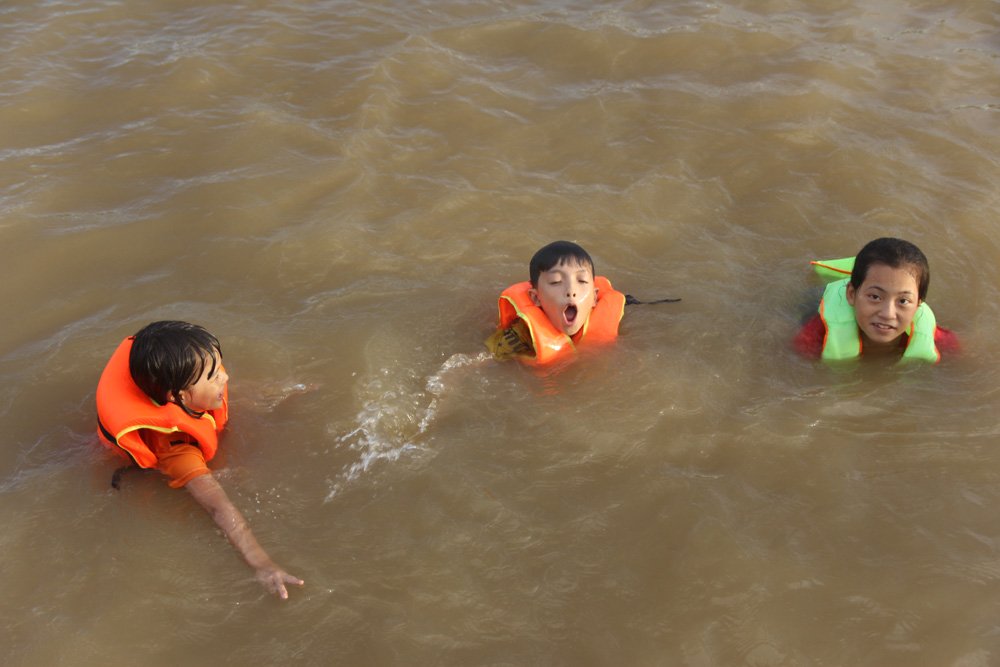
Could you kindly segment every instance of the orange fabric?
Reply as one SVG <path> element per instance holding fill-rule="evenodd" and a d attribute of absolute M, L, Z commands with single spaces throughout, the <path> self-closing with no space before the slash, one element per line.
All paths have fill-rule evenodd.
<path fill-rule="evenodd" d="M 500 329 L 505 329 L 520 318 L 528 324 L 536 356 L 519 358 L 535 361 L 540 364 L 550 363 L 575 350 L 575 345 L 584 341 L 602 343 L 612 342 L 617 336 L 620 321 L 624 313 L 625 295 L 613 288 L 609 280 L 602 276 L 595 276 L 594 283 L 598 291 L 597 302 L 584 326 L 572 339 L 553 325 L 543 311 L 530 298 L 531 283 L 527 281 L 515 284 L 504 290 L 498 301 Z"/>
<path fill-rule="evenodd" d="M 168 477 L 168 483 L 171 488 L 181 488 L 194 478 L 211 472 L 207 466 L 204 454 L 192 437 L 182 433 L 164 433 L 143 429 L 138 432 L 143 441 L 155 455 L 157 460 L 156 469 Z"/>
<path fill-rule="evenodd" d="M 222 430 L 228 419 L 228 387 L 221 408 L 205 413 L 200 418 L 192 417 L 176 404 L 158 405 L 139 388 L 132 379 L 129 370 L 129 353 L 134 339 L 130 336 L 120 344 L 102 373 L 97 389 L 98 432 L 103 442 L 113 449 L 124 452 L 142 468 L 158 468 L 157 457 L 140 436 L 142 430 L 151 430 L 176 435 L 181 432 L 190 436 L 202 450 L 205 462 L 214 457 L 218 444 L 218 432 Z"/>

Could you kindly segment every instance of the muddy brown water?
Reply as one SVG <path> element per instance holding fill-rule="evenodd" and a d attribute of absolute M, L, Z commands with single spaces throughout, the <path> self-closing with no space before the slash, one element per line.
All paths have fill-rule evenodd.
<path fill-rule="evenodd" d="M 0 299 L 0 399 L 1 643 L 5 665 L 788 665 L 985 667 L 1000 662 L 1000 446 L 997 391 L 1000 12 L 995 2 L 525 2 L 53 2 L 11 1 L 0 7 Z M 119 493 L 107 486 L 115 464 L 95 441 L 93 397 L 98 374 L 119 340 L 151 320 L 197 321 L 219 335 L 230 374 L 233 418 L 214 468 L 272 557 L 308 582 L 284 604 L 266 595 L 202 510 L 153 474 L 130 474 Z M 902 236 L 922 246 L 933 268 L 929 299 L 940 321 L 960 334 L 964 352 L 934 368 L 901 369 L 877 363 L 839 371 L 796 358 L 787 344 L 818 292 L 807 261 L 848 255 L 880 235 Z M 629 307 L 617 346 L 545 374 L 483 357 L 500 289 L 525 277 L 533 250 L 560 237 L 581 242 L 615 286 L 640 298 L 682 297 L 682 303 Z"/>

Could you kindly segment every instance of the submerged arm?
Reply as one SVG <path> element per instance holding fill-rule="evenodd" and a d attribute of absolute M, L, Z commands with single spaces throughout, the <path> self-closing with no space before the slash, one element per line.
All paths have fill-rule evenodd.
<path fill-rule="evenodd" d="M 282 599 L 288 599 L 287 584 L 303 585 L 303 581 L 287 573 L 273 562 L 257 541 L 245 519 L 232 503 L 213 475 L 206 474 L 195 477 L 184 486 L 195 499 L 209 514 L 230 542 L 254 571 L 257 579 L 268 591 L 276 594 Z"/>

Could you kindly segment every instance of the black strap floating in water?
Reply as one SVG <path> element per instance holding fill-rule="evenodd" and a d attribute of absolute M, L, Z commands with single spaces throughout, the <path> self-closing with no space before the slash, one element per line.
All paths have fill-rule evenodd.
<path fill-rule="evenodd" d="M 111 481 L 111 485 L 115 490 L 120 490 L 121 479 L 125 472 L 135 467 L 136 466 L 131 465 L 127 465 L 119 468 L 113 473 Z"/>
<path fill-rule="evenodd" d="M 680 302 L 681 298 L 667 298 L 650 301 L 641 301 L 633 296 L 626 294 L 625 297 L 625 305 L 647 305 L 663 303 L 671 303 Z"/>

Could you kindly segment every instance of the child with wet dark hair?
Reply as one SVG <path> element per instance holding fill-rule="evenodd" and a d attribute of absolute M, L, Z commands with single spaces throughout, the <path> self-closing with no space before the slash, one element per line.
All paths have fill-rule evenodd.
<path fill-rule="evenodd" d="M 818 274 L 832 281 L 826 287 L 817 313 L 805 323 L 794 340 L 794 346 L 803 356 L 833 361 L 875 356 L 894 356 L 906 360 L 917 360 L 936 363 L 943 352 L 948 353 L 958 350 L 958 340 L 954 333 L 937 325 L 935 315 L 925 300 L 929 288 L 930 272 L 926 256 L 916 245 L 901 239 L 885 237 L 873 240 L 864 246 L 856 257 L 812 262 Z"/>
<path fill-rule="evenodd" d="M 616 338 L 626 302 L 625 295 L 613 288 L 607 278 L 596 276 L 592 258 L 580 245 L 566 241 L 555 241 L 536 251 L 529 264 L 529 280 L 509 287 L 499 297 L 499 328 L 485 343 L 496 359 L 512 357 L 543 364 L 570 356 L 578 346 L 611 342 Z"/>
<path fill-rule="evenodd" d="M 287 584 L 302 585 L 303 581 L 289 574 L 273 562 L 257 541 L 245 519 L 232 503 L 207 466 L 217 451 L 218 437 L 228 419 L 228 376 L 222 364 L 221 346 L 217 338 L 200 326 L 178 321 L 161 321 L 150 324 L 120 344 L 102 374 L 97 391 L 97 403 L 99 434 L 103 442 L 141 468 L 154 468 L 166 475 L 172 488 L 185 488 L 208 513 L 255 573 L 257 579 L 271 592 L 284 599 L 288 597 Z M 123 468 L 116 473 L 112 483 L 117 488 Z"/>

